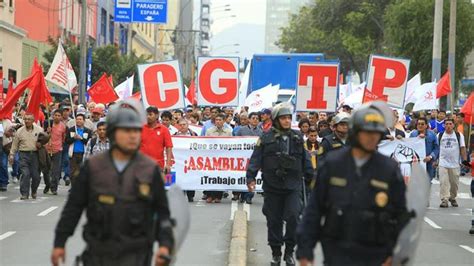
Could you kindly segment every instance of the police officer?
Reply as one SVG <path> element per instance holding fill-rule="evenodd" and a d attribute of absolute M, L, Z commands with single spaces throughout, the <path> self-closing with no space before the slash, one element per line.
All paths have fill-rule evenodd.
<path fill-rule="evenodd" d="M 293 254 L 296 243 L 296 229 L 299 216 L 302 210 L 302 196 L 303 174 L 307 178 L 312 178 L 312 168 L 309 156 L 305 150 L 303 137 L 299 132 L 291 129 L 292 112 L 289 105 L 283 103 L 276 106 L 272 112 L 273 127 L 261 136 L 251 157 L 246 175 L 249 192 L 253 192 L 256 184 L 256 175 L 260 169 L 262 172 L 264 197 L 263 212 L 267 219 L 268 243 L 272 250 L 272 260 L 271 265 L 280 265 L 281 261 L 283 244 L 285 244 L 284 262 L 288 265 L 296 265 Z M 283 226 L 286 222 L 285 235 L 283 235 Z"/>
<path fill-rule="evenodd" d="M 326 136 L 322 139 L 321 144 L 318 151 L 318 160 L 323 160 L 329 151 L 338 149 L 348 145 L 347 139 L 348 133 L 348 124 L 350 115 L 345 112 L 341 112 L 334 117 L 334 121 L 333 128 L 334 129 L 333 133 Z"/>
<path fill-rule="evenodd" d="M 355 112 L 350 120 L 351 130 L 349 134 L 350 147 L 345 147 L 329 153 L 319 169 L 316 180 L 316 185 L 308 205 L 305 209 L 302 221 L 297 231 L 298 241 L 297 257 L 302 266 L 309 265 L 313 259 L 313 250 L 317 242 L 321 241 L 326 265 L 375 265 L 379 266 L 390 261 L 393 249 L 396 243 L 398 235 L 403 227 L 409 221 L 409 215 L 406 208 L 405 185 L 397 163 L 391 159 L 377 152 L 377 146 L 385 131 L 385 119 L 381 111 L 373 106 L 365 106 Z"/>
<path fill-rule="evenodd" d="M 83 236 L 87 244 L 86 248 L 80 259 L 86 265 L 150 265 L 152 260 L 153 243 L 159 241 L 159 248 L 155 256 L 156 265 L 165 265 L 169 262 L 174 242 L 170 219 L 170 213 L 161 175 L 161 171 L 154 161 L 139 152 L 142 125 L 144 124 L 144 115 L 138 102 L 129 100 L 113 106 L 107 117 L 107 136 L 110 141 L 111 149 L 107 152 L 93 156 L 83 164 L 76 182 L 72 189 L 55 231 L 54 248 L 51 256 L 52 264 L 57 266 L 65 257 L 65 242 L 72 235 L 84 209 L 87 213 L 87 223 L 84 228 Z"/>

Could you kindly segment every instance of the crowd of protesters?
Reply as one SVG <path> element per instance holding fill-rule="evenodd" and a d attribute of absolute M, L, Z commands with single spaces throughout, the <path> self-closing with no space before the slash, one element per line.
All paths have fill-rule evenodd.
<path fill-rule="evenodd" d="M 2 143 L 0 173 L 0 191 L 6 191 L 9 182 L 20 183 L 20 199 L 25 200 L 29 198 L 36 199 L 38 195 L 38 188 L 42 177 L 44 184 L 43 193 L 57 195 L 60 182 L 67 186 L 74 183 L 74 179 L 78 174 L 81 163 L 93 155 L 108 150 L 109 142 L 106 136 L 107 126 L 105 122 L 108 106 L 102 104 L 72 105 L 68 100 L 49 105 L 41 111 L 39 119 L 34 119 L 33 115 L 25 112 L 26 108 L 22 105 L 17 107 L 12 119 L 3 119 L 0 129 L 0 134 Z M 400 114 L 394 109 L 395 124 L 387 129 L 384 139 L 391 140 L 409 137 L 424 138 L 426 145 L 426 157 L 422 159 L 426 163 L 429 179 L 440 178 L 440 207 L 459 206 L 456 200 L 459 178 L 469 172 L 467 161 L 474 150 L 474 134 L 465 121 L 463 113 L 452 113 L 440 110 Z M 182 110 L 162 111 L 153 106 L 147 107 L 147 122 L 143 128 L 141 151 L 155 160 L 165 173 L 170 172 L 173 163 L 172 144 L 171 136 L 260 136 L 272 127 L 271 108 L 249 113 L 247 107 L 236 109 L 228 107 L 199 107 L 191 105 Z M 348 106 L 343 106 L 338 113 L 312 112 L 296 112 L 294 128 L 299 129 L 305 139 L 305 147 L 310 154 L 313 166 L 316 170 L 325 147 L 337 147 L 346 144 L 347 128 L 347 121 L 341 113 L 350 115 L 352 109 Z M 218 203 L 229 194 L 225 191 L 204 191 L 203 198 L 208 203 Z M 252 204 L 253 193 L 234 192 L 231 199 Z M 187 191 L 188 201 L 193 202 L 195 191 Z"/>

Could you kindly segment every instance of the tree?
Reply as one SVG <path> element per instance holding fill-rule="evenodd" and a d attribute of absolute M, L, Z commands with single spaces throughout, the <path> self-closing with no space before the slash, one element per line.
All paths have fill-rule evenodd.
<path fill-rule="evenodd" d="M 337 58 L 340 60 L 342 72 L 346 73 L 351 70 L 357 72 L 361 77 L 366 70 L 368 59 L 370 54 L 383 52 L 384 23 L 383 14 L 390 0 L 356 0 L 352 1 L 340 0 L 316 0 L 315 4 L 301 8 L 298 14 L 295 14 L 290 17 L 288 26 L 283 28 L 281 36 L 277 44 L 286 52 L 298 52 L 302 53 L 315 52 L 322 52 L 329 58 Z"/>
<path fill-rule="evenodd" d="M 137 65 L 145 63 L 151 56 L 143 56 L 138 57 L 133 53 L 130 55 L 121 55 L 118 48 L 112 45 L 106 45 L 108 46 L 103 46 L 93 49 L 92 60 L 92 83 L 96 82 L 104 72 L 113 76 L 114 84 L 119 84 L 135 73 Z M 79 46 L 71 42 L 65 42 L 63 46 L 77 76 L 79 76 L 80 69 L 79 64 L 80 51 Z M 58 42 L 49 37 L 48 41 L 52 47 L 51 49 L 44 53 L 44 58 L 48 61 L 44 65 L 45 72 L 48 71 L 56 53 Z M 135 81 L 136 87 L 138 87 L 138 85 Z"/>
<path fill-rule="evenodd" d="M 416 73 L 421 72 L 423 82 L 431 81 L 433 37 L 434 5 L 435 2 L 431 0 L 399 0 L 390 5 L 386 10 L 385 19 L 386 30 L 385 31 L 385 44 L 388 52 L 394 55 L 411 59 L 410 68 L 411 73 Z M 465 76 L 466 68 L 466 57 L 474 48 L 474 6 L 470 0 L 457 0 L 456 50 L 455 79 L 456 85 Z M 442 52 L 442 74 L 447 71 L 448 65 L 448 48 L 450 1 L 444 1 L 443 13 Z"/>

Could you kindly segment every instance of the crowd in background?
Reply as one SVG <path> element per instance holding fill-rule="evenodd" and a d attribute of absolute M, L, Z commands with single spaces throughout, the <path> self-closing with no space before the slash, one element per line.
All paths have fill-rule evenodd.
<path fill-rule="evenodd" d="M 43 107 L 38 119 L 25 112 L 26 108 L 18 105 L 12 119 L 3 119 L 0 130 L 2 144 L 0 174 L 0 191 L 6 191 L 9 182 L 20 183 L 21 199 L 36 198 L 38 188 L 42 176 L 45 186 L 42 193 L 57 195 L 59 182 L 69 186 L 78 174 L 81 163 L 95 154 L 108 150 L 110 144 L 106 136 L 106 117 L 108 106 L 91 102 L 86 105 L 73 105 L 67 100 Z M 199 107 L 190 105 L 183 109 L 162 111 L 153 106 L 147 107 L 147 121 L 143 128 L 141 151 L 153 158 L 166 174 L 170 171 L 173 161 L 171 136 L 259 136 L 272 128 L 271 108 L 261 110 L 257 112 L 248 112 L 248 106 L 236 109 L 228 107 Z M 458 166 L 456 159 L 465 162 L 474 149 L 474 139 L 462 113 L 452 113 L 441 110 L 400 114 L 394 109 L 395 124 L 387 129 L 385 139 L 391 140 L 409 137 L 420 137 L 425 139 L 427 170 L 431 179 L 439 174 L 442 188 L 442 207 L 446 207 L 448 200 L 456 207 L 455 195 L 456 189 L 449 189 L 456 186 L 456 176 L 465 175 L 469 169 Z M 348 106 L 343 106 L 338 113 L 314 112 L 297 112 L 294 117 L 293 128 L 299 130 L 304 137 L 306 150 L 310 153 L 313 166 L 317 170 L 318 161 L 330 147 L 328 143 L 337 141 L 336 145 L 345 146 L 347 139 L 348 128 L 347 121 L 352 109 Z M 203 199 L 210 203 L 218 203 L 228 194 L 224 191 L 205 191 Z M 234 192 L 231 199 L 252 204 L 253 193 L 242 193 Z M 194 201 L 194 191 L 187 191 L 188 201 Z M 460 150 L 458 158 L 450 158 L 456 147 Z M 453 146 L 451 137 L 453 130 L 457 146 Z M 449 141 L 443 146 L 445 138 Z"/>

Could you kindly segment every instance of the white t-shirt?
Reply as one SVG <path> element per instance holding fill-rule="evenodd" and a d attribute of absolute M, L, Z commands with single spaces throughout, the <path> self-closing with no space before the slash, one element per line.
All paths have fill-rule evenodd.
<path fill-rule="evenodd" d="M 460 133 L 460 146 L 458 143 L 457 138 L 455 132 L 451 134 L 444 132 L 444 133 L 440 142 L 440 147 L 439 166 L 446 168 L 456 168 L 460 167 L 461 160 L 460 155 L 460 151 L 459 147 L 465 147 L 464 136 Z"/>

